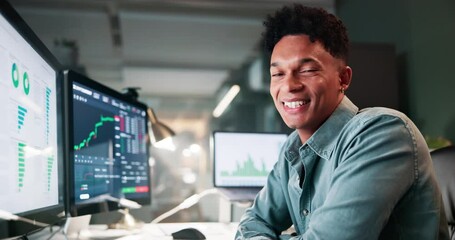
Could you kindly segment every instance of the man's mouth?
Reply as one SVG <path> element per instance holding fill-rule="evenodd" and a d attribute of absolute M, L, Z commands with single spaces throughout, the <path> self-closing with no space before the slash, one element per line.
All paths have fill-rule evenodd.
<path fill-rule="evenodd" d="M 297 108 L 307 104 L 311 101 L 307 100 L 304 100 L 306 101 L 297 101 L 287 102 L 283 102 L 284 106 L 292 109 L 295 108 Z"/>

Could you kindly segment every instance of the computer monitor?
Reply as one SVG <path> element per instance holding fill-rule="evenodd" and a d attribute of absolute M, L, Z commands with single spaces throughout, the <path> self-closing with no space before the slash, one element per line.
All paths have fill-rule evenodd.
<path fill-rule="evenodd" d="M 277 161 L 282 147 L 288 136 L 286 133 L 274 132 L 252 132 L 230 131 L 213 131 L 211 141 L 211 150 L 213 154 L 213 183 L 216 188 L 262 188 L 266 183 L 268 175 Z"/>
<path fill-rule="evenodd" d="M 66 98 L 68 102 L 68 136 L 69 153 L 68 160 L 68 211 L 71 217 L 94 214 L 116 210 L 122 207 L 119 203 L 120 199 L 128 199 L 143 205 L 151 205 L 151 195 L 149 161 L 149 148 L 147 106 L 108 87 L 74 71 L 69 70 L 64 73 L 68 93 Z"/>
<path fill-rule="evenodd" d="M 0 210 L 25 218 L 48 224 L 53 224 L 62 220 L 60 214 L 64 213 L 63 153 L 60 82 L 59 65 L 54 57 L 21 17 L 7 1 L 3 0 L 0 4 L 0 111 L 2 115 L 0 119 L 0 180 L 2 184 L 0 191 Z M 17 221 L 7 221 L 3 219 L 0 223 L 0 238 L 26 235 L 40 227 L 33 224 Z"/>

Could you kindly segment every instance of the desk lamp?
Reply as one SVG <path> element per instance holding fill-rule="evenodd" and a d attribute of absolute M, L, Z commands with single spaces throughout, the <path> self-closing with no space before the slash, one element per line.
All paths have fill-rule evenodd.
<path fill-rule="evenodd" d="M 171 142 L 172 144 L 172 140 L 171 137 L 175 135 L 174 131 L 172 130 L 167 126 L 158 120 L 152 108 L 148 108 L 147 111 L 148 117 L 150 121 L 151 137 L 152 144 L 158 147 L 159 147 L 163 145 L 167 143 L 165 142 Z"/>

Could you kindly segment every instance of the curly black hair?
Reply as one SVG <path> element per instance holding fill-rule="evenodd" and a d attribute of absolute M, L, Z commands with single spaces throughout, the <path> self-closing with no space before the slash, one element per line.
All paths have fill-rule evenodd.
<path fill-rule="evenodd" d="M 340 19 L 321 8 L 317 8 L 307 7 L 300 4 L 294 4 L 290 6 L 285 6 L 275 12 L 275 15 L 268 15 L 264 22 L 265 30 L 262 35 L 264 47 L 270 53 L 272 52 L 275 45 L 281 38 L 287 35 L 297 35 L 301 34 L 308 35 L 312 42 L 319 41 L 328 52 L 333 56 L 347 62 L 349 49 L 349 41 L 346 28 Z"/>

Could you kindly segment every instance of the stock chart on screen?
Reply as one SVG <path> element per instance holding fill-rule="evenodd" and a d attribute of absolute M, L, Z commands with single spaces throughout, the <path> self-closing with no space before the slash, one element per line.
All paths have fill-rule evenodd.
<path fill-rule="evenodd" d="M 105 196 L 110 196 L 118 198 L 149 193 L 148 162 L 146 139 L 147 134 L 146 125 L 146 114 L 145 109 L 139 108 L 97 91 L 78 83 L 73 83 L 73 143 L 72 150 L 74 154 L 74 186 L 76 202 L 90 201 Z"/>

